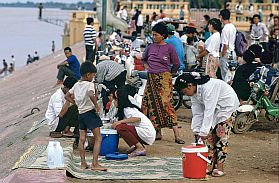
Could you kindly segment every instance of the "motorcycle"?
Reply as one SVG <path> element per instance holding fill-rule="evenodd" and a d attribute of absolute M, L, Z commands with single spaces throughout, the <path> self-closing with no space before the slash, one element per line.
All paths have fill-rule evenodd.
<path fill-rule="evenodd" d="M 244 105 L 240 106 L 238 110 L 235 118 L 235 122 L 232 129 L 235 134 L 243 133 L 250 129 L 251 126 L 257 121 L 258 121 L 258 117 L 259 113 L 263 110 L 265 110 L 265 117 L 270 121 L 274 121 L 279 122 L 279 106 L 278 106 L 270 101 L 268 97 L 269 96 L 268 89 L 264 82 L 260 79 L 257 83 L 253 84 L 252 91 L 252 92 L 248 100 L 246 105 Z M 273 91 L 276 92 L 278 91 Z"/>

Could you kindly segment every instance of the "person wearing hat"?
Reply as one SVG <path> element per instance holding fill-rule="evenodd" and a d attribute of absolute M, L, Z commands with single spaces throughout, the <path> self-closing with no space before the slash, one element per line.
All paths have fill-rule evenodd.
<path fill-rule="evenodd" d="M 212 173 L 212 176 L 224 176 L 224 163 L 227 157 L 228 145 L 228 140 L 233 121 L 232 114 L 239 108 L 239 102 L 236 94 L 232 87 L 225 82 L 221 80 L 201 75 L 195 72 L 181 74 L 176 80 L 174 87 L 180 92 L 191 97 L 192 109 L 192 119 L 191 128 L 196 138 L 197 139 L 201 139 L 209 148 L 208 158 L 212 161 L 208 166 L 207 170 Z"/>
<path fill-rule="evenodd" d="M 65 95 L 74 85 L 77 81 L 77 79 L 73 77 L 68 77 L 64 80 L 63 85 L 63 87 L 59 88 L 51 97 L 49 101 L 47 110 L 45 114 L 46 119 L 48 123 L 48 125 L 50 132 L 50 136 L 55 137 L 62 137 L 62 135 L 67 136 L 72 136 L 79 133 L 78 124 L 78 109 L 76 105 L 70 105 L 70 103 L 65 100 Z M 70 127 L 75 127 L 74 133 L 70 132 Z"/>
<path fill-rule="evenodd" d="M 185 70 L 184 57 L 184 49 L 182 41 L 174 35 L 175 31 L 175 26 L 173 24 L 169 23 L 168 25 L 167 23 L 168 37 L 169 38 L 165 39 L 166 44 L 167 43 L 173 45 L 175 49 L 178 56 L 180 62 L 180 66 L 178 70 L 179 71 L 183 72 L 184 68 Z"/>
<path fill-rule="evenodd" d="M 162 136 L 161 132 L 161 128 L 169 127 L 173 129 L 176 143 L 181 144 L 185 143 L 180 137 L 178 130 L 176 113 L 172 104 L 172 73 L 177 73 L 180 66 L 180 62 L 175 49 L 172 44 L 169 44 L 164 41 L 168 35 L 168 30 L 166 24 L 162 22 L 155 25 L 152 29 L 152 32 L 154 43 L 150 44 L 145 50 L 143 55 L 142 60 L 143 65 L 147 68 L 147 82 L 142 102 L 142 110 L 145 115 L 151 120 L 157 132 L 156 137 L 157 140 L 161 140 Z"/>
<path fill-rule="evenodd" d="M 107 55 L 102 55 L 99 59 L 99 63 L 96 65 L 97 71 L 95 78 L 95 81 L 103 84 L 111 91 L 115 90 L 115 89 L 125 85 L 127 71 L 125 69 L 122 65 L 114 61 L 110 60 L 110 57 L 106 56 Z M 103 99 L 103 103 L 104 109 L 108 101 L 108 98 L 107 93 L 104 89 L 102 92 Z"/>

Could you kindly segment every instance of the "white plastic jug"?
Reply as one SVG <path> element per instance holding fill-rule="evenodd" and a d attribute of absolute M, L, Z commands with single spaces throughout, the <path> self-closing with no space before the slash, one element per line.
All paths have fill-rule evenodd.
<path fill-rule="evenodd" d="M 63 150 L 60 144 L 60 142 L 56 141 L 49 141 L 49 143 L 47 147 L 47 164 L 50 169 L 60 168 L 64 167 L 64 159 Z"/>

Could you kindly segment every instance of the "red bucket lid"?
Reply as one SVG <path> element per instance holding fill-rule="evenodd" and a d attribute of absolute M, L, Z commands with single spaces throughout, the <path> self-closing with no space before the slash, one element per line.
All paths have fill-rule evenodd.
<path fill-rule="evenodd" d="M 189 146 L 182 147 L 181 150 L 182 153 L 195 153 L 199 152 L 201 153 L 208 152 L 208 147 L 206 146 L 189 145 Z"/>

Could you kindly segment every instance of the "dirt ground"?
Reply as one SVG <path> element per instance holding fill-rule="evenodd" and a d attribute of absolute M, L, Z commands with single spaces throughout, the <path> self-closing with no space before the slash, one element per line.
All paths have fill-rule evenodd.
<path fill-rule="evenodd" d="M 0 81 L 0 160 L 1 164 L 0 169 L 0 182 L 25 182 L 43 182 L 59 183 L 66 182 L 72 183 L 77 182 L 85 183 L 90 182 L 95 182 L 116 183 L 121 182 L 132 183 L 171 182 L 178 183 L 191 181 L 185 180 L 132 180 L 90 181 L 71 178 L 66 177 L 64 171 L 58 171 L 24 170 L 20 169 L 15 171 L 10 170 L 15 163 L 24 152 L 34 143 L 47 143 L 49 139 L 46 126 L 29 135 L 25 134 L 31 127 L 34 121 L 42 119 L 46 110 L 48 101 L 51 95 L 57 89 L 51 88 L 55 84 L 56 68 L 57 63 L 65 59 L 63 52 L 60 51 L 16 72 L 12 75 Z M 244 134 L 231 134 L 229 142 L 230 149 L 225 168 L 226 176 L 218 178 L 209 177 L 207 182 L 259 182 L 263 183 L 278 182 L 279 167 L 278 152 L 278 124 L 271 122 L 259 122 L 253 126 L 251 130 Z M 183 157 L 180 153 L 181 145 L 175 144 L 172 130 L 168 129 L 163 129 L 163 139 L 160 141 L 156 141 L 154 145 L 147 147 L 148 156 L 174 156 Z M 191 111 L 183 108 L 177 111 L 179 120 L 180 132 L 187 145 L 193 141 L 190 125 Z M 73 52 L 81 61 L 84 54 L 84 48 L 82 44 L 78 44 L 73 48 Z M 28 114 L 33 107 L 37 107 L 41 110 L 34 114 L 24 118 Z M 120 145 L 120 150 L 124 150 L 128 147 L 121 138 Z"/>

